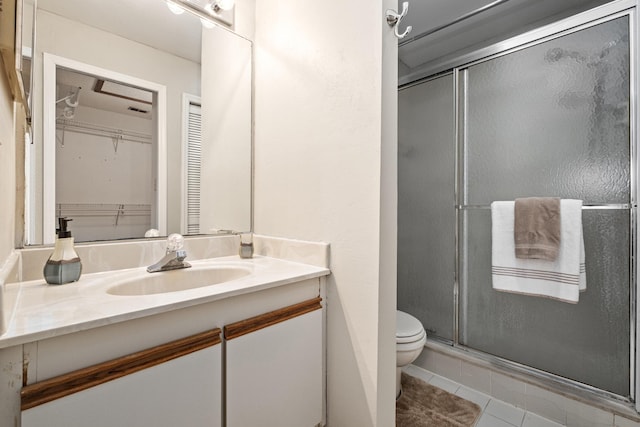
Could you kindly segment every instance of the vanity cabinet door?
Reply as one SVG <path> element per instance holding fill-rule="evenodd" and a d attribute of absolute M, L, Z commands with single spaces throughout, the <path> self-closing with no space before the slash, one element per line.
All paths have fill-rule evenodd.
<path fill-rule="evenodd" d="M 320 298 L 301 303 L 230 325 L 225 326 L 226 354 L 226 411 L 227 427 L 265 426 L 270 427 L 294 427 L 315 426 L 323 421 L 323 393 L 322 314 Z"/>
<path fill-rule="evenodd" d="M 44 381 L 27 386 L 22 390 L 22 427 L 105 427 L 124 426 L 129 427 L 222 426 L 222 361 L 220 329 L 212 331 L 190 337 Z"/>

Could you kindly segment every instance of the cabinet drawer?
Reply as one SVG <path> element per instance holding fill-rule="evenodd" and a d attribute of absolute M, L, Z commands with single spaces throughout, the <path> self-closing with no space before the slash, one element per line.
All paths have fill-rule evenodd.
<path fill-rule="evenodd" d="M 201 426 L 220 426 L 222 421 L 222 358 L 219 328 L 211 331 L 169 343 L 27 386 L 22 391 L 22 427 L 84 427 L 90 425 L 94 427 L 133 426 L 145 427 L 150 425 L 171 427 L 178 425 Z"/>
<path fill-rule="evenodd" d="M 227 427 L 242 427 L 258 425 L 285 427 L 312 426 L 322 422 L 323 400 L 322 313 L 319 298 L 307 304 L 304 303 L 231 325 L 225 327 L 226 344 L 227 376 L 226 386 L 227 414 Z M 280 317 L 275 314 L 288 310 L 299 314 Z M 235 335 L 239 329 L 247 333 Z M 296 310 L 295 306 L 311 308 Z M 275 318 L 286 319 L 276 322 Z"/>

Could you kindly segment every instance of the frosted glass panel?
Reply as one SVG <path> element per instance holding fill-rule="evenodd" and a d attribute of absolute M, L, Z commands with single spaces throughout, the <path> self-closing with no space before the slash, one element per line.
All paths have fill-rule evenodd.
<path fill-rule="evenodd" d="M 449 340 L 453 339 L 454 306 L 455 238 L 455 209 L 454 205 L 455 151 L 453 104 L 453 77 L 449 75 L 399 91 L 399 127 L 398 256 L 398 308 L 419 318 L 430 336 L 436 335 Z"/>
<path fill-rule="evenodd" d="M 630 211 L 625 209 L 583 210 L 587 274 L 587 290 L 576 305 L 535 297 L 496 292 L 491 288 L 491 222 L 489 209 L 475 209 L 474 205 L 486 205 L 495 200 L 506 200 L 535 195 L 582 199 L 585 204 L 630 203 L 629 58 L 628 18 L 624 17 L 481 63 L 467 69 L 465 122 L 463 200 L 468 205 L 462 216 L 461 233 L 462 251 L 460 317 L 460 343 L 470 347 L 625 396 L 630 396 Z"/>
<path fill-rule="evenodd" d="M 587 290 L 580 294 L 579 303 L 574 305 L 544 298 L 493 291 L 491 283 L 491 211 L 478 209 L 464 212 L 464 240 L 466 244 L 463 253 L 464 283 L 461 289 L 461 343 L 470 347 L 625 396 L 629 396 L 630 296 L 629 210 L 583 210 L 583 221 L 586 258 Z"/>
<path fill-rule="evenodd" d="M 468 81 L 466 123 L 466 187 L 465 200 L 467 204 L 487 204 L 494 200 L 511 200 L 517 197 L 546 195 L 581 199 L 588 203 L 628 203 L 630 175 L 629 122 L 629 50 L 628 17 L 624 17 L 488 61 L 468 68 Z"/>

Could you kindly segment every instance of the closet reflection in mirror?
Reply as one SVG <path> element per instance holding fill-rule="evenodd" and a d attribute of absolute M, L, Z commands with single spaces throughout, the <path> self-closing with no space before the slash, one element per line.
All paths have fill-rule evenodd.
<path fill-rule="evenodd" d="M 56 218 L 65 217 L 74 219 L 71 225 L 76 242 L 133 238 L 144 236 L 146 231 L 158 227 L 152 220 L 153 191 L 155 178 L 152 171 L 154 136 L 153 92 L 106 80 L 100 77 L 57 68 L 56 73 L 56 176 L 55 200 Z"/>
<path fill-rule="evenodd" d="M 198 17 L 188 13 L 173 15 L 162 0 L 115 0 L 108 2 L 93 0 L 38 0 L 36 8 L 33 103 L 33 143 L 27 148 L 28 192 L 26 207 L 26 239 L 28 244 L 52 243 L 55 238 L 56 217 L 63 216 L 74 219 L 70 227 L 77 241 L 141 238 L 148 229 L 158 229 L 161 236 L 176 232 L 206 234 L 217 233 L 222 230 L 249 231 L 251 226 L 251 74 L 251 42 L 223 28 L 203 28 Z M 200 171 L 188 167 L 189 159 L 196 167 L 198 162 L 187 150 L 189 142 L 196 144 L 199 137 L 202 143 L 199 151 Z M 93 104 L 95 97 L 103 97 L 103 102 L 121 104 L 116 112 L 113 106 Z M 198 108 L 201 102 L 201 125 L 189 124 Z"/>

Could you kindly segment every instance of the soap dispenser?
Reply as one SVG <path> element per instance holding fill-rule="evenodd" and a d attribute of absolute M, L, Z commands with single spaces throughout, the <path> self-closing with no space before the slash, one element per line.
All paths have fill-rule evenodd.
<path fill-rule="evenodd" d="M 250 233 L 240 233 L 240 243 L 239 256 L 244 259 L 249 259 L 253 257 L 253 253 L 254 247 L 253 249 L 252 234 Z"/>
<path fill-rule="evenodd" d="M 59 285 L 77 281 L 80 277 L 82 269 L 81 261 L 74 247 L 74 240 L 70 232 L 67 228 L 68 222 L 73 220 L 63 217 L 58 218 L 59 226 L 57 230 L 57 236 L 53 253 L 46 262 L 43 270 L 45 281 L 49 284 Z"/>

